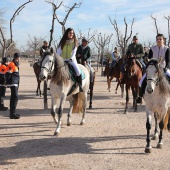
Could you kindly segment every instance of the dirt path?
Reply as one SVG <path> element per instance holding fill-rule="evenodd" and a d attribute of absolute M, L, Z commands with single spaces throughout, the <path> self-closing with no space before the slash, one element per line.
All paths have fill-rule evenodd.
<path fill-rule="evenodd" d="M 116 81 L 112 83 L 112 92 L 107 92 L 106 77 L 99 76 L 100 70 L 97 74 L 94 92 L 93 109 L 91 110 L 87 109 L 86 122 L 85 126 L 80 126 L 81 116 L 79 115 L 72 115 L 72 121 L 73 125 L 69 127 L 66 126 L 66 122 L 67 118 L 66 114 L 68 110 L 68 102 L 66 102 L 66 106 L 64 110 L 63 120 L 63 124 L 60 137 L 53 136 L 55 125 L 50 114 L 50 109 L 46 110 L 43 109 L 43 100 L 35 95 L 36 85 L 36 81 L 32 67 L 30 67 L 28 62 L 22 61 L 20 68 L 21 80 L 19 91 L 19 101 L 17 111 L 22 117 L 18 120 L 12 120 L 8 118 L 10 111 L 0 112 L 0 169 L 22 170 L 25 169 L 35 170 L 33 169 L 50 170 L 56 169 L 65 170 L 90 170 L 109 170 L 114 169 L 119 170 L 134 170 L 155 169 L 168 170 L 170 166 L 169 160 L 170 156 L 170 136 L 168 132 L 164 132 L 164 145 L 162 150 L 156 149 L 157 141 L 152 141 L 153 150 L 149 155 L 144 153 L 144 148 L 146 144 L 146 130 L 145 125 L 146 119 L 143 105 L 138 107 L 138 112 L 134 113 L 130 106 L 128 115 L 123 115 L 125 99 L 120 99 L 120 90 L 118 94 L 114 94 L 114 89 L 116 85 Z M 5 102 L 7 107 L 9 104 L 9 89 L 7 89 L 7 96 Z M 153 120 L 152 133 L 154 130 L 154 122 Z M 50 100 L 48 100 L 49 105 L 50 107 Z"/>

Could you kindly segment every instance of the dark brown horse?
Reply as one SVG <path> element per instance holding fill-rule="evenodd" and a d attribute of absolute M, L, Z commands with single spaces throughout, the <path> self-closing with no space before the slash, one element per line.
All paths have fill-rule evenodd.
<path fill-rule="evenodd" d="M 41 93 L 42 95 L 40 86 L 41 82 L 41 79 L 40 81 L 39 76 L 41 69 L 40 64 L 37 62 L 35 62 L 33 66 L 34 72 L 36 76 L 37 82 L 37 88 L 36 93 L 37 97 L 39 94 L 41 98 Z"/>
<path fill-rule="evenodd" d="M 139 91 L 139 82 L 142 77 L 142 70 L 140 66 L 140 64 L 135 57 L 136 56 L 130 56 L 129 58 L 128 56 L 126 67 L 126 71 L 124 76 L 124 80 L 126 92 L 126 104 L 124 113 L 126 114 L 127 112 L 128 105 L 129 99 L 129 95 L 130 89 L 131 87 L 133 98 L 133 105 L 134 111 L 137 111 L 137 106 L 136 99 L 138 95 Z"/>
<path fill-rule="evenodd" d="M 117 79 L 117 85 L 115 90 L 115 94 L 117 94 L 117 90 L 120 85 L 121 89 L 121 93 L 122 92 L 121 96 L 123 99 L 123 89 L 124 91 L 123 86 L 123 84 L 121 84 L 119 78 L 120 80 L 120 73 L 121 67 L 123 63 L 123 59 L 121 58 L 115 65 L 115 66 L 111 68 L 111 72 L 110 69 L 110 63 L 108 59 L 108 62 L 105 67 L 104 76 L 107 76 L 107 79 L 108 89 L 110 93 L 111 86 L 111 82 L 114 77 Z"/>

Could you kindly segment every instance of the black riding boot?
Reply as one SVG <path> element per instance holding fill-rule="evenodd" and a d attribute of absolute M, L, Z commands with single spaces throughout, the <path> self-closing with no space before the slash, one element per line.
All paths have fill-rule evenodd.
<path fill-rule="evenodd" d="M 145 78 L 142 83 L 141 87 L 139 87 L 139 95 L 136 100 L 137 103 L 142 103 L 142 99 L 144 92 L 145 94 L 146 83 L 147 85 L 146 79 L 147 78 Z"/>
<path fill-rule="evenodd" d="M 81 73 L 78 77 L 77 75 L 77 80 L 79 87 L 80 90 L 78 91 L 83 92 L 82 83 L 82 77 Z"/>

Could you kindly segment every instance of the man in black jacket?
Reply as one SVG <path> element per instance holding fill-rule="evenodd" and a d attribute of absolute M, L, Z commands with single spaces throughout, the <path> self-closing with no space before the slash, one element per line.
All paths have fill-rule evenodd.
<path fill-rule="evenodd" d="M 88 45 L 88 40 L 84 38 L 82 40 L 82 44 L 78 46 L 78 48 L 76 54 L 76 58 L 78 63 L 81 64 L 85 65 L 88 64 L 88 61 L 87 61 L 90 57 L 91 59 L 91 50 L 89 46 Z"/>
<path fill-rule="evenodd" d="M 9 86 L 11 90 L 10 105 L 10 119 L 19 119 L 20 117 L 20 115 L 15 113 L 17 104 L 18 102 L 18 89 L 20 77 L 19 72 L 19 63 L 20 55 L 19 53 L 15 53 L 14 56 L 13 61 L 7 66 L 6 77 L 6 81 L 8 88 Z"/>

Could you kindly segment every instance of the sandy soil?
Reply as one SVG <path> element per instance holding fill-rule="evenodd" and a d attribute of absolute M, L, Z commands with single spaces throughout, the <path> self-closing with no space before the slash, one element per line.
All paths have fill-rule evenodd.
<path fill-rule="evenodd" d="M 166 170 L 170 169 L 170 165 L 169 161 L 170 155 L 170 136 L 167 130 L 164 134 L 164 145 L 162 150 L 156 148 L 157 141 L 152 141 L 153 150 L 151 154 L 145 154 L 144 150 L 146 143 L 146 131 L 145 124 L 146 120 L 144 108 L 144 104 L 138 107 L 138 112 L 133 112 L 130 104 L 130 106 L 128 115 L 124 115 L 124 108 L 125 98 L 120 98 L 120 88 L 117 95 L 113 93 L 117 82 L 112 82 L 112 92 L 107 92 L 106 77 L 100 77 L 100 71 L 97 72 L 96 81 L 94 91 L 93 109 L 91 110 L 87 109 L 86 122 L 84 126 L 79 125 L 82 116 L 76 114 L 72 116 L 72 126 L 67 127 L 66 122 L 67 118 L 66 114 L 69 106 L 67 101 L 65 106 L 63 118 L 63 123 L 60 137 L 53 136 L 55 125 L 50 114 L 50 108 L 47 110 L 43 110 L 43 99 L 35 95 L 36 85 L 36 80 L 33 71 L 33 69 L 27 61 L 22 61 L 20 67 L 21 81 L 19 91 L 19 100 L 17 108 L 17 113 L 21 114 L 21 118 L 18 120 L 9 119 L 9 111 L 4 112 L 0 112 L 0 169 L 22 170 L 25 169 L 35 170 L 33 169 L 50 170 L 56 169 L 65 170 L 110 170 L 114 169 L 119 170 L 130 170 L 135 169 L 139 170 L 150 169 L 159 170 L 157 169 Z M 9 106 L 9 89 L 7 89 L 7 96 L 4 105 Z M 154 130 L 154 122 L 153 120 L 152 133 Z M 49 97 L 48 103 L 50 107 L 50 96 Z"/>

